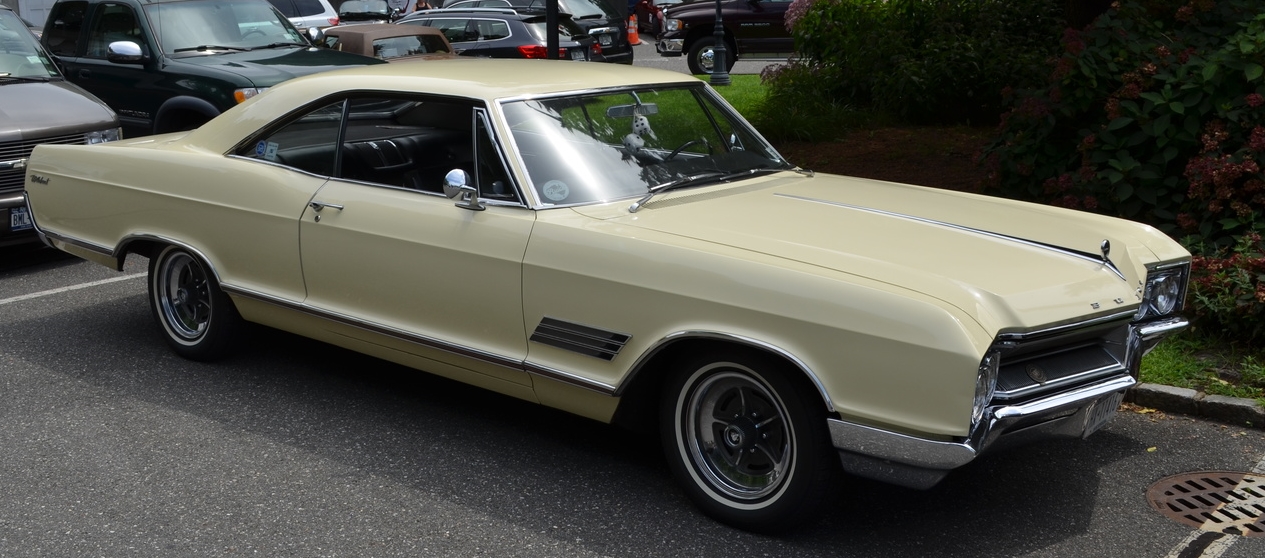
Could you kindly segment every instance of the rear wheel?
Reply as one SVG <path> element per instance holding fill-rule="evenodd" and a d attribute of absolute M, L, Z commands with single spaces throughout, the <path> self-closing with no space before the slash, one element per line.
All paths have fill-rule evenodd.
<path fill-rule="evenodd" d="M 829 496 L 838 471 L 838 458 L 829 443 L 824 406 L 814 393 L 790 380 L 792 371 L 776 360 L 761 355 L 743 353 L 702 355 L 684 363 L 667 385 L 662 399 L 660 423 L 663 448 L 675 477 L 695 504 L 710 516 L 737 527 L 760 532 L 781 532 L 814 518 Z"/>
<path fill-rule="evenodd" d="M 149 262 L 149 295 L 152 313 L 163 330 L 168 344 L 181 356 L 194 360 L 212 360 L 223 356 L 240 326 L 241 319 L 228 296 L 221 290 L 203 262 L 188 250 L 169 245 Z"/>

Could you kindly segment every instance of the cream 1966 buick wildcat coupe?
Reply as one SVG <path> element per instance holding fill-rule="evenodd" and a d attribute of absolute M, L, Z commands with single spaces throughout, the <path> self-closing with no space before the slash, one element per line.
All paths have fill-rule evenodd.
<path fill-rule="evenodd" d="M 1135 379 L 1142 355 L 1164 336 L 1186 326 L 1181 311 L 1190 255 L 1158 231 L 1132 222 L 994 198 L 813 173 L 790 164 L 705 84 L 689 76 L 641 68 L 475 59 L 370 66 L 291 80 L 228 111 L 195 131 L 92 146 L 38 146 L 27 168 L 26 194 L 39 234 L 57 248 L 118 269 L 130 252 L 149 257 L 149 303 L 168 343 L 184 357 L 210 360 L 228 349 L 241 320 L 257 322 L 601 421 L 659 430 L 670 467 L 692 500 L 711 516 L 747 529 L 772 531 L 798 524 L 829 502 L 839 472 L 926 488 L 983 452 L 1014 441 L 1091 434 L 1108 420 Z"/>

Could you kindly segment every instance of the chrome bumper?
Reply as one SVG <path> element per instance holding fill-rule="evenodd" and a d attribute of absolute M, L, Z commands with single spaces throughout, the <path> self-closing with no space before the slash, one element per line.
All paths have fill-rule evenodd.
<path fill-rule="evenodd" d="M 656 42 L 656 49 L 659 54 L 672 56 L 673 55 L 680 55 L 683 51 L 683 39 L 662 39 Z"/>
<path fill-rule="evenodd" d="M 839 452 L 844 469 L 855 475 L 923 490 L 934 486 L 951 470 L 966 464 L 985 451 L 1045 439 L 1087 437 L 1108 421 L 1121 403 L 1125 391 L 1135 384 L 1141 357 L 1166 336 L 1184 329 L 1189 323 L 1183 318 L 1173 318 L 1130 326 L 1129 373 L 1113 376 L 1071 389 L 1020 403 L 990 406 L 967 438 L 954 441 L 930 440 L 837 419 L 828 419 L 828 427 L 833 444 Z"/>

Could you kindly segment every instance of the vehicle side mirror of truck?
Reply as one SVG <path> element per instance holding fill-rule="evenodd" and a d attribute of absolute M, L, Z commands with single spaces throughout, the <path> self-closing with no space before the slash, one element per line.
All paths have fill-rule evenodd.
<path fill-rule="evenodd" d="M 144 63 L 146 58 L 141 48 L 137 43 L 130 41 L 117 41 L 109 44 L 107 48 L 107 60 L 113 63 L 124 64 L 140 64 Z"/>

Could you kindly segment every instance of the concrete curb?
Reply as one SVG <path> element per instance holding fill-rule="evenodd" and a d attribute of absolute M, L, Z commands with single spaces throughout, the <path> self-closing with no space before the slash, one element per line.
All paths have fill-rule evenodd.
<path fill-rule="evenodd" d="M 1151 408 L 1170 413 L 1176 413 L 1197 416 L 1224 423 L 1265 429 L 1265 409 L 1254 400 L 1216 395 L 1208 395 L 1191 389 L 1155 384 L 1142 383 L 1134 386 L 1126 392 L 1125 401 L 1141 406 Z"/>

